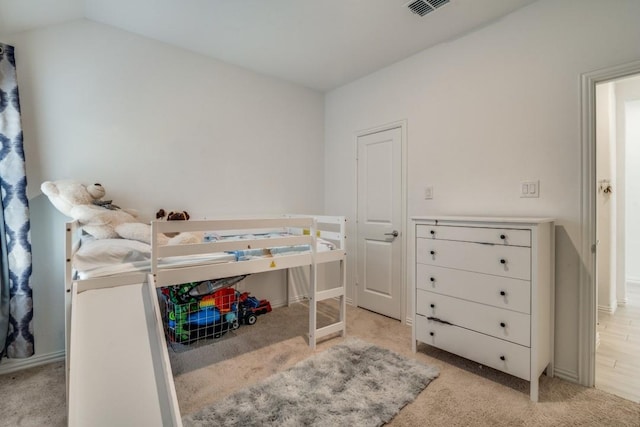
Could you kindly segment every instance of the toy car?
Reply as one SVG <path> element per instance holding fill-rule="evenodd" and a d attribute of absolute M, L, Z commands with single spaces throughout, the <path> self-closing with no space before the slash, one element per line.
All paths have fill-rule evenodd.
<path fill-rule="evenodd" d="M 244 324 L 252 325 L 256 323 L 258 314 L 259 315 L 265 314 L 273 310 L 269 301 L 265 299 L 261 300 L 249 295 L 249 293 L 245 292 L 240 295 L 238 299 L 239 300 L 238 317 L 240 321 Z"/>

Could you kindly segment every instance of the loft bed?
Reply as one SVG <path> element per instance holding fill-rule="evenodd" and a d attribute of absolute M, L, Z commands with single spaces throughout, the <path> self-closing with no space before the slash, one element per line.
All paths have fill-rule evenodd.
<path fill-rule="evenodd" d="M 154 221 L 151 225 L 151 245 L 137 243 L 92 241 L 84 236 L 77 222 L 67 222 L 66 227 L 66 258 L 65 281 L 66 292 L 67 382 L 68 425 L 182 425 L 171 369 L 158 299 L 158 288 L 185 283 L 300 267 L 309 267 L 309 345 L 314 349 L 318 340 L 332 334 L 346 335 L 346 280 L 345 217 L 289 215 L 284 217 L 181 221 Z M 339 317 L 336 323 L 317 329 L 317 302 L 334 298 L 339 300 Z M 336 262 L 339 266 L 339 284 L 332 288 L 319 291 L 317 281 L 317 265 Z M 192 244 L 161 245 L 159 235 L 171 233 L 192 233 L 203 238 Z M 120 253 L 121 249 L 107 250 L 110 262 L 98 262 L 97 266 L 90 265 L 99 258 L 99 252 L 111 243 L 133 245 Z"/>

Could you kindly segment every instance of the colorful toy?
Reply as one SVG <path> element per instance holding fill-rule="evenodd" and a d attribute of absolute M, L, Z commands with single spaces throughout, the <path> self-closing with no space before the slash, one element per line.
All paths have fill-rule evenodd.
<path fill-rule="evenodd" d="M 211 294 L 217 290 L 226 287 L 230 287 L 243 280 L 249 275 L 241 275 L 225 278 L 215 279 L 203 281 L 198 283 L 197 286 L 193 287 L 189 292 L 190 296 L 199 297 L 205 296 Z"/>
<path fill-rule="evenodd" d="M 215 306 L 215 298 L 213 295 L 209 295 L 202 298 L 199 303 L 199 307 L 205 309 L 203 308 L 211 307 Z"/>
<path fill-rule="evenodd" d="M 163 288 L 162 293 L 166 296 L 168 307 L 167 323 L 169 330 L 169 338 L 173 341 L 184 343 L 191 342 L 201 338 L 213 337 L 218 338 L 229 330 L 237 329 L 240 323 L 251 325 L 255 324 L 258 316 L 273 311 L 270 302 L 265 299 L 259 300 L 248 292 L 241 293 L 229 286 L 220 289 L 213 281 L 187 283 Z M 193 294 L 195 289 L 202 290 L 206 288 L 216 289 L 212 293 L 202 296 Z M 236 282 L 235 278 L 223 279 L 222 283 Z"/>
<path fill-rule="evenodd" d="M 168 323 L 171 333 L 171 340 L 181 342 L 189 340 L 190 336 L 189 318 L 189 314 L 198 309 L 194 303 L 180 304 L 174 304 L 169 301 Z"/>
<path fill-rule="evenodd" d="M 238 314 L 240 321 L 244 324 L 252 325 L 256 323 L 258 315 L 265 314 L 273 310 L 269 301 L 265 299 L 259 300 L 252 296 L 251 297 L 247 291 L 238 296 L 240 306 L 238 310 Z"/>
<path fill-rule="evenodd" d="M 216 291 L 211 295 L 206 296 L 201 299 L 199 304 L 201 308 L 209 307 L 214 306 L 220 310 L 220 312 L 225 313 L 231 311 L 232 307 L 236 300 L 236 291 L 231 288 L 224 288 Z"/>
<path fill-rule="evenodd" d="M 229 287 L 216 290 L 211 294 L 200 298 L 191 295 L 191 291 L 201 285 L 200 281 L 162 288 L 162 292 L 167 300 L 167 322 L 169 337 L 171 341 L 186 343 L 194 341 L 198 339 L 211 337 L 218 338 L 228 331 L 239 327 L 238 314 L 237 316 L 238 306 L 235 289 Z"/>
<path fill-rule="evenodd" d="M 186 323 L 190 326 L 196 326 L 201 327 L 206 326 L 210 326 L 221 321 L 221 314 L 217 307 L 205 307 L 207 308 L 202 308 L 188 314 L 186 318 Z"/>

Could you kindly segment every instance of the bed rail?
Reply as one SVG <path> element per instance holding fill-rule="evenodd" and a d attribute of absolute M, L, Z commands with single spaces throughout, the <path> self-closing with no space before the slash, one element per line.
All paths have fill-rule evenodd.
<path fill-rule="evenodd" d="M 280 217 L 264 219 L 237 219 L 174 221 L 153 221 L 151 236 L 151 271 L 156 287 L 160 287 L 189 282 L 289 268 L 296 266 L 315 264 L 316 226 L 313 218 L 286 218 Z M 161 267 L 160 262 L 165 257 L 196 256 L 223 252 L 262 249 L 277 246 L 295 246 L 298 245 L 308 245 L 312 249 L 308 252 L 270 258 L 260 258 L 241 261 L 199 265 L 187 267 L 165 268 Z M 187 244 L 163 245 L 159 243 L 161 234 L 180 233 L 195 233 L 201 242 L 205 233 L 222 234 L 226 232 L 243 233 L 263 233 L 267 230 L 272 231 L 287 231 L 288 228 L 307 228 L 313 231 L 306 235 L 296 235 L 264 239 L 260 238 L 237 240 L 229 240 Z"/>

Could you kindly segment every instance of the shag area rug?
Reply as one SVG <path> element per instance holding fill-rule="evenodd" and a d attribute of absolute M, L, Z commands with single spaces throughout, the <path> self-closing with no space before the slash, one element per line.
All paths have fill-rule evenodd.
<path fill-rule="evenodd" d="M 185 426 L 270 426 L 379 426 L 388 422 L 407 404 L 413 400 L 439 373 L 437 368 L 407 358 L 389 350 L 355 339 L 348 340 L 299 363 L 287 370 L 274 375 L 259 383 L 229 396 L 197 413 L 182 417 Z"/>

